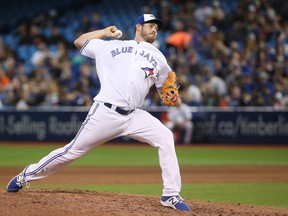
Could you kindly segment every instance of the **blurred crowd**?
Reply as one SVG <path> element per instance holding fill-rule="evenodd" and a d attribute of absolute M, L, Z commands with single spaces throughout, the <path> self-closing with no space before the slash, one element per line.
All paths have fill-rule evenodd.
<path fill-rule="evenodd" d="M 277 108 L 288 106 L 288 3 L 284 0 L 253 0 L 229 1 L 210 1 L 189 1 L 181 0 L 161 1 L 151 0 L 146 2 L 139 14 L 156 11 L 156 15 L 166 23 L 155 44 L 166 56 L 170 65 L 177 74 L 183 101 L 190 106 L 215 106 L 219 107 L 244 106 L 271 106 Z M 91 14 L 81 17 L 81 24 L 70 34 L 70 38 L 65 37 L 62 30 L 65 25 L 61 21 L 61 15 L 54 11 L 34 17 L 29 23 L 19 23 L 18 27 L 11 33 L 16 40 L 12 44 L 7 44 L 0 35 L 0 107 L 15 107 L 20 110 L 43 106 L 88 106 L 92 104 L 93 98 L 100 89 L 97 73 L 92 60 L 82 57 L 73 45 L 73 39 L 85 32 L 105 27 L 101 21 L 101 15 L 96 11 Z M 156 90 L 152 88 L 144 105 L 162 105 Z M 124 34 L 124 39 L 129 37 Z"/>

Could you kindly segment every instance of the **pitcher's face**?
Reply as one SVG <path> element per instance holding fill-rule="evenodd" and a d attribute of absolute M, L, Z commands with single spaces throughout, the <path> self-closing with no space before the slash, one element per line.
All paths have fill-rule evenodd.
<path fill-rule="evenodd" d="M 149 43 L 153 43 L 156 40 L 158 28 L 158 25 L 154 23 L 145 23 L 141 25 L 141 28 L 140 35 L 145 41 Z"/>

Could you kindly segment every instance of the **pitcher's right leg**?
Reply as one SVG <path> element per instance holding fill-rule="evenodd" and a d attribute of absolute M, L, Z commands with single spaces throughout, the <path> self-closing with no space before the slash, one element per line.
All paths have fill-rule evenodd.
<path fill-rule="evenodd" d="M 93 148 L 102 144 L 107 141 L 112 139 L 117 136 L 121 132 L 123 123 L 121 118 L 117 118 L 119 114 L 113 112 L 109 109 L 103 105 L 99 104 L 96 101 L 91 108 L 86 118 L 74 139 L 68 144 L 51 152 L 46 156 L 41 159 L 38 163 L 32 164 L 26 167 L 20 174 L 16 176 L 8 183 L 7 188 L 7 192 L 16 192 L 20 190 L 27 182 L 35 180 L 44 178 L 50 175 L 58 170 L 62 167 L 67 165 L 73 161 L 86 154 Z"/>

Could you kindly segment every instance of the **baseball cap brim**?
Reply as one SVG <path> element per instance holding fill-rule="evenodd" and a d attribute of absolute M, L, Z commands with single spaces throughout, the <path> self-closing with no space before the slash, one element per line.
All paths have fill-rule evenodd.
<path fill-rule="evenodd" d="M 156 23 L 158 26 L 159 31 L 163 26 L 164 24 L 162 20 L 157 18 L 152 14 L 144 14 L 140 16 L 136 19 L 135 23 L 135 27 L 137 24 L 152 23 Z"/>

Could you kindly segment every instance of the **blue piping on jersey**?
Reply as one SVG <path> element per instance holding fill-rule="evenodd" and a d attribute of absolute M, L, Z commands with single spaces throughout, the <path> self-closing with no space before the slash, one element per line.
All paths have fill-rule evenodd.
<path fill-rule="evenodd" d="M 89 42 L 91 40 L 89 39 L 87 40 L 86 40 L 82 47 L 81 46 L 80 52 L 81 54 L 83 50 Z"/>
<path fill-rule="evenodd" d="M 58 154 L 54 156 L 48 160 L 35 170 L 31 172 L 27 173 L 25 173 L 25 172 L 28 167 L 24 170 L 24 177 L 36 174 L 38 172 L 51 162 L 56 159 L 66 154 L 73 146 L 74 145 L 77 138 L 83 129 L 86 124 L 87 124 L 90 119 L 91 116 L 95 113 L 99 106 L 99 103 L 97 103 L 97 104 L 93 111 L 90 115 L 87 116 L 87 118 L 82 125 L 77 134 L 71 145 L 67 147 L 64 151 L 64 152 Z"/>

